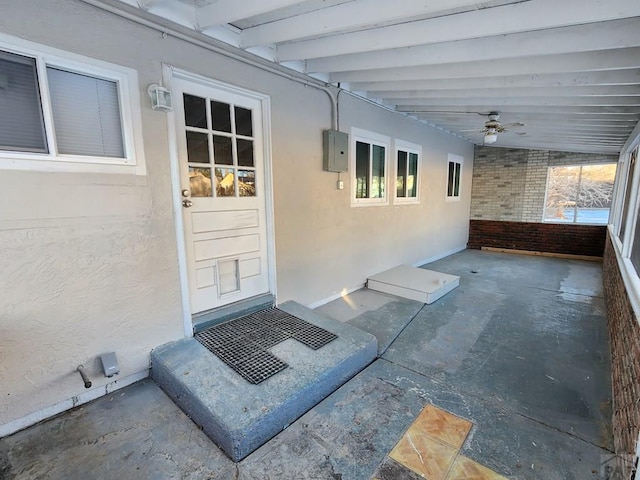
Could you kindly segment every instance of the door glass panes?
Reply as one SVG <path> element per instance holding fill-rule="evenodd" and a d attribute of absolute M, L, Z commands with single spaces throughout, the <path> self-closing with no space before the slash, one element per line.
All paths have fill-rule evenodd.
<path fill-rule="evenodd" d="M 460 193 L 460 182 L 461 164 L 457 163 L 455 163 L 454 185 L 454 191 L 453 196 L 458 197 Z"/>
<path fill-rule="evenodd" d="M 184 102 L 185 122 L 186 126 L 196 127 L 206 129 L 207 128 L 206 99 L 192 95 L 184 94 Z"/>
<path fill-rule="evenodd" d="M 199 168 L 189 167 L 189 186 L 192 197 L 211 197 L 212 193 L 211 170 L 208 168 Z"/>
<path fill-rule="evenodd" d="M 237 147 L 238 165 L 246 167 L 254 167 L 253 148 L 253 141 L 249 140 L 237 139 Z"/>
<path fill-rule="evenodd" d="M 235 109 L 236 134 L 244 136 L 253 136 L 252 131 L 252 114 L 251 110 L 236 106 Z"/>
<path fill-rule="evenodd" d="M 255 171 L 249 170 L 238 170 L 238 179 L 239 195 L 243 197 L 251 197 L 256 196 L 255 179 Z"/>
<path fill-rule="evenodd" d="M 383 198 L 385 191 L 385 148 L 378 145 L 373 145 L 372 152 L 372 177 L 371 194 L 370 198 Z"/>
<path fill-rule="evenodd" d="M 196 132 L 187 131 L 186 134 L 188 159 L 189 163 L 209 163 L 208 134 Z"/>
<path fill-rule="evenodd" d="M 217 135 L 213 135 L 214 151 L 214 163 L 221 165 L 233 165 L 232 139 L 230 137 L 226 137 Z"/>
<path fill-rule="evenodd" d="M 228 168 L 215 168 L 215 172 L 216 194 L 217 197 L 235 197 L 235 180 L 234 169 Z"/>
<path fill-rule="evenodd" d="M 397 197 L 406 197 L 407 181 L 406 175 L 407 167 L 407 152 L 403 151 L 398 151 L 397 166 L 397 170 L 396 193 Z"/>
<path fill-rule="evenodd" d="M 0 117 L 0 150 L 22 151 L 43 153 L 47 153 L 43 116 L 39 91 L 35 59 L 0 51 L 0 112 L 5 112 Z"/>
<path fill-rule="evenodd" d="M 220 102 L 215 101 L 211 101 L 212 129 L 216 131 L 223 132 L 231 133 L 231 128 L 230 105 Z"/>
<path fill-rule="evenodd" d="M 190 173 L 191 188 L 196 190 L 191 196 L 230 197 L 257 197 L 256 183 L 254 141 L 252 134 L 252 110 L 215 100 L 184 94 L 185 112 L 187 157 Z M 208 181 L 208 189 L 202 186 L 203 182 L 200 176 L 204 176 Z M 212 169 L 204 168 L 209 165 Z M 204 115 L 204 120 L 199 116 Z"/>
<path fill-rule="evenodd" d="M 356 159 L 355 164 L 356 188 L 356 198 L 369 198 L 369 173 L 370 151 L 370 146 L 369 144 L 357 141 L 356 144 Z"/>

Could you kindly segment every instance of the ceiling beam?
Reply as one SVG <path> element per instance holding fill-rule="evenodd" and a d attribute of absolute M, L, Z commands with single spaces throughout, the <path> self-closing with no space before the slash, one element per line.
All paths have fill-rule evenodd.
<path fill-rule="evenodd" d="M 329 72 L 451 63 L 487 60 L 525 56 L 557 54 L 640 46 L 640 22 L 637 17 L 594 24 L 581 25 L 552 29 L 542 32 L 536 31 L 450 42 L 355 54 L 343 55 L 307 60 L 306 69 L 307 73 L 320 72 Z"/>
<path fill-rule="evenodd" d="M 265 44 L 272 44 L 299 39 L 325 35 L 341 31 L 392 23 L 418 16 L 427 16 L 436 12 L 446 12 L 462 7 L 478 7 L 478 0 L 433 0 L 429 1 L 421 0 L 397 0 L 391 3 L 387 0 L 361 0 L 357 2 L 349 2 L 259 25 L 243 30 L 241 43 L 243 47 L 248 47 Z"/>
<path fill-rule="evenodd" d="M 277 58 L 281 61 L 307 59 L 435 43 L 510 34 L 526 31 L 538 30 L 639 16 L 640 12 L 640 3 L 636 0 L 613 0 L 594 2 L 585 2 L 581 0 L 528 0 L 530 1 L 441 17 L 405 23 L 316 39 L 278 45 Z"/>
<path fill-rule="evenodd" d="M 607 106 L 611 107 L 624 106 L 636 106 L 640 108 L 640 97 L 617 96 L 601 97 L 586 96 L 584 97 L 514 97 L 510 98 L 492 97 L 435 98 L 424 99 L 422 98 L 405 98 L 389 99 L 386 105 L 443 106 L 456 106 L 477 105 L 486 106 L 494 110 L 499 110 L 503 107 L 530 106 L 546 106 L 550 107 L 567 106 Z"/>
<path fill-rule="evenodd" d="M 300 3 L 300 0 L 271 0 L 249 1 L 227 0 L 214 0 L 214 2 L 196 9 L 196 19 L 197 29 L 202 30 L 213 26 L 217 26 L 233 22 L 242 19 L 247 18 L 281 8 Z"/>
<path fill-rule="evenodd" d="M 546 114 L 576 114 L 593 116 L 595 115 L 607 117 L 614 115 L 618 118 L 625 116 L 632 116 L 636 119 L 640 113 L 640 107 L 631 106 L 627 107 L 585 106 L 564 106 L 556 107 L 533 105 L 535 106 L 509 106 L 507 105 L 500 108 L 501 113 L 528 113 L 532 112 Z M 448 112 L 471 113 L 480 113 L 484 115 L 495 109 L 490 108 L 486 105 L 471 105 L 461 106 L 431 106 L 399 105 L 395 107 L 398 112 L 409 113 L 433 113 Z"/>
<path fill-rule="evenodd" d="M 448 90 L 405 90 L 369 91 L 367 97 L 381 99 L 406 98 L 436 98 L 497 97 L 501 98 L 522 97 L 584 97 L 631 96 L 640 96 L 640 84 L 620 86 L 563 87 L 517 88 L 462 89 Z"/>
<path fill-rule="evenodd" d="M 435 79 L 395 81 L 374 81 L 354 82 L 349 84 L 349 88 L 353 91 L 369 91 L 378 90 L 382 91 L 403 90 L 429 90 L 499 88 L 518 88 L 579 86 L 618 85 L 640 85 L 640 69 L 627 69 L 625 70 L 560 73 L 561 74 L 538 74 L 484 77 L 459 78 L 451 79 Z"/>
<path fill-rule="evenodd" d="M 631 68 L 635 69 L 640 68 L 640 46 L 631 48 L 544 56 L 535 56 L 491 61 L 471 62 L 425 66 L 339 72 L 330 75 L 331 82 L 359 82 L 413 80 L 461 78 L 476 77 L 496 77 L 512 75 L 562 73 L 613 70 Z"/>

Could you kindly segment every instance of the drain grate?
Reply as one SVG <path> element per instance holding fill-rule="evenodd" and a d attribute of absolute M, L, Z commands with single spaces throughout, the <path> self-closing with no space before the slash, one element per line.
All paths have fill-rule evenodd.
<path fill-rule="evenodd" d="M 317 350 L 337 338 L 337 335 L 276 308 L 270 308 L 204 330 L 196 334 L 195 338 L 212 353 L 219 357 L 223 362 L 252 384 L 258 384 L 288 367 L 288 364 L 271 354 L 268 350 L 288 338 L 293 338 L 311 348 Z"/>

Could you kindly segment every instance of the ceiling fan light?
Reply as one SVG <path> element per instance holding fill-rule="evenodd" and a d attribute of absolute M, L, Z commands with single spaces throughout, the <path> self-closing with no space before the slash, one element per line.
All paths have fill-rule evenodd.
<path fill-rule="evenodd" d="M 497 140 L 497 134 L 495 133 L 487 133 L 484 137 L 484 143 L 487 144 L 492 144 L 496 142 Z"/>

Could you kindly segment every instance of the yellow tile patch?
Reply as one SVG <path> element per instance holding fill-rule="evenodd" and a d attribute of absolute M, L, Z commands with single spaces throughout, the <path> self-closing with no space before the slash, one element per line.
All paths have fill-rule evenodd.
<path fill-rule="evenodd" d="M 472 426 L 471 422 L 431 405 L 429 405 L 423 409 L 414 422 L 412 426 L 418 428 L 426 434 L 451 446 L 458 449 L 462 446 Z"/>
<path fill-rule="evenodd" d="M 451 470 L 448 480 L 509 480 L 504 477 L 466 457 L 459 455 L 456 459 Z"/>
<path fill-rule="evenodd" d="M 407 431 L 396 445 L 389 455 L 393 459 L 425 478 L 429 480 L 444 480 L 458 452 L 456 448 L 444 444 L 430 437 L 414 424 Z"/>

